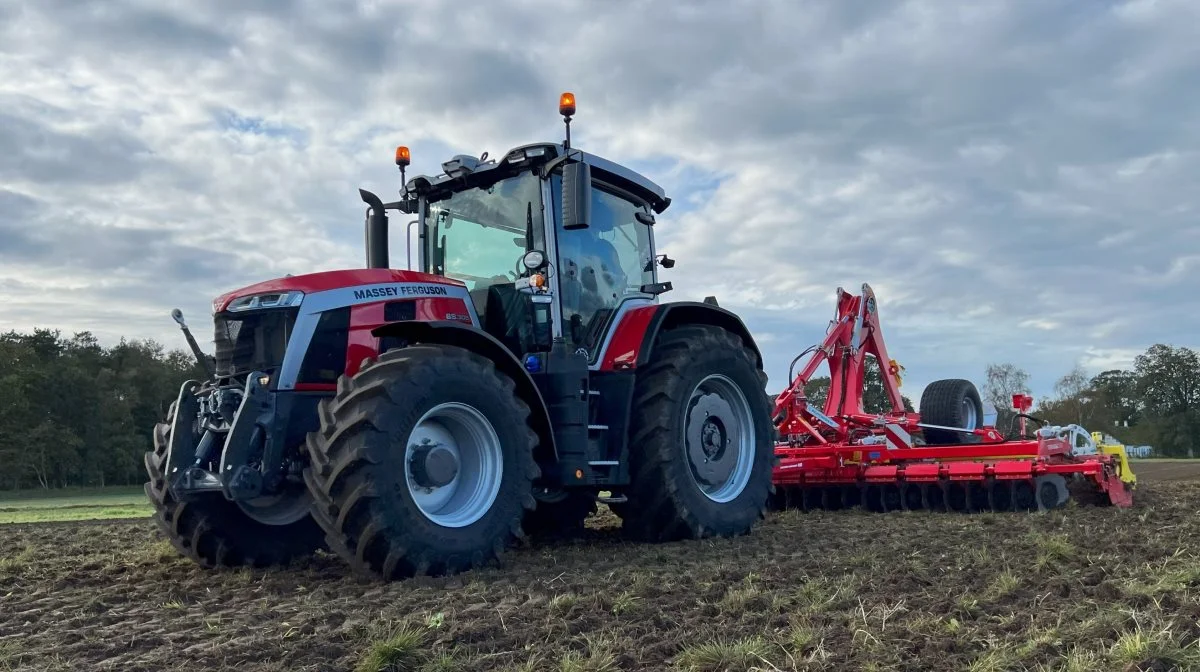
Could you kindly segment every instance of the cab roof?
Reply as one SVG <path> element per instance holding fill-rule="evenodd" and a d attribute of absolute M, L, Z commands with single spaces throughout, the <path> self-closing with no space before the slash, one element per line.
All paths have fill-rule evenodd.
<path fill-rule="evenodd" d="M 511 148 L 500 160 L 490 159 L 482 162 L 476 157 L 460 154 L 441 164 L 446 172 L 435 176 L 416 175 L 405 184 L 405 191 L 426 195 L 445 189 L 471 188 L 475 182 L 484 183 L 544 164 L 564 155 L 567 150 L 559 143 L 533 143 Z M 569 153 L 590 166 L 594 177 L 625 190 L 644 200 L 659 214 L 672 203 L 662 187 L 640 173 L 605 158 L 572 147 Z"/>

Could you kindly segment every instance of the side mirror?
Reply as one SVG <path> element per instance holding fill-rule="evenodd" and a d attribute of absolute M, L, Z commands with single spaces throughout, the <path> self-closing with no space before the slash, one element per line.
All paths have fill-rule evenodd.
<path fill-rule="evenodd" d="M 523 266 L 529 271 L 536 271 L 542 268 L 546 263 L 545 253 L 540 250 L 531 250 L 524 255 L 522 259 Z M 521 239 L 522 244 L 525 239 Z"/>
<path fill-rule="evenodd" d="M 590 225 L 591 213 L 591 186 L 590 165 L 581 161 L 566 164 L 563 168 L 562 197 L 562 206 L 563 228 L 567 230 L 585 229 Z"/>

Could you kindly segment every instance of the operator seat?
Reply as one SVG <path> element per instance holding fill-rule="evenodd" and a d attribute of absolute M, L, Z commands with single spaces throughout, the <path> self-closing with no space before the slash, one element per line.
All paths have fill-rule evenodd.
<path fill-rule="evenodd" d="M 498 339 L 516 356 L 523 354 L 532 337 L 532 326 L 533 312 L 529 299 L 516 289 L 515 282 L 505 276 L 496 276 L 490 286 L 486 288 L 486 297 L 481 310 L 477 309 L 483 330 Z"/>
<path fill-rule="evenodd" d="M 626 278 L 616 247 L 600 236 L 614 231 L 617 221 L 616 215 L 602 198 L 593 201 L 593 220 L 588 228 L 560 235 L 560 239 L 565 243 L 560 278 L 560 289 L 563 293 L 563 306 L 575 309 L 568 320 L 575 323 L 571 328 L 577 340 L 592 343 L 595 332 L 605 324 L 611 311 L 619 303 L 626 284 Z"/>

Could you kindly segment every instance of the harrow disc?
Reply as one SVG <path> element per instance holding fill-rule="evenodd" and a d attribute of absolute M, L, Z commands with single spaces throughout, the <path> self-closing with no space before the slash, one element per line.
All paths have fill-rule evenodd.
<path fill-rule="evenodd" d="M 864 483 L 795 485 L 777 485 L 771 508 L 776 510 L 833 511 L 850 508 L 859 508 L 878 513 L 901 511 L 927 511 L 965 513 L 993 512 L 1000 513 L 1043 511 L 1064 507 L 1072 497 L 1082 504 L 1104 505 L 1108 500 L 1089 479 L 1080 479 L 1081 486 L 1098 495 L 1088 499 L 1079 489 L 1069 490 L 1066 478 L 1058 474 L 1046 474 L 1035 478 L 1015 479 L 952 480 L 945 479 L 929 482 Z"/>

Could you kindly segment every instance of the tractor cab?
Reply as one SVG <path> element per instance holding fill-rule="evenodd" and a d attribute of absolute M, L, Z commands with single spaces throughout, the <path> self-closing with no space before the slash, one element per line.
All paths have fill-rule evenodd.
<path fill-rule="evenodd" d="M 657 281 L 658 258 L 653 241 L 654 215 L 662 212 L 671 204 L 661 187 L 638 173 L 600 157 L 570 147 L 569 128 L 575 98 L 566 93 L 560 100 L 560 111 L 568 125 L 565 143 L 537 143 L 514 148 L 498 159 L 458 155 L 441 165 L 443 172 L 435 176 L 419 175 L 405 182 L 400 202 L 384 206 L 365 191 L 362 198 L 373 206 L 370 217 L 384 221 L 368 221 L 368 248 L 386 245 L 384 208 L 417 216 L 416 258 L 408 251 L 412 269 L 465 282 L 482 329 L 499 340 L 517 357 L 547 351 L 559 339 L 594 366 L 604 339 L 618 312 L 654 301 L 671 286 Z M 399 147 L 395 159 L 402 173 L 412 160 L 407 147 Z M 368 265 L 386 262 L 386 251 L 368 250 Z M 674 264 L 662 254 L 664 267 Z"/>

